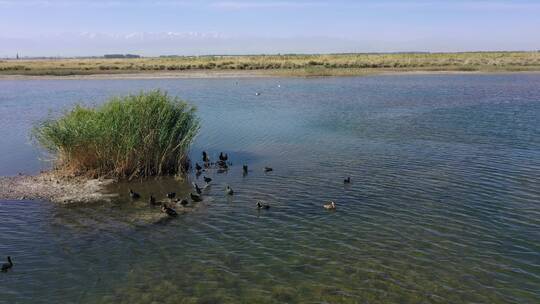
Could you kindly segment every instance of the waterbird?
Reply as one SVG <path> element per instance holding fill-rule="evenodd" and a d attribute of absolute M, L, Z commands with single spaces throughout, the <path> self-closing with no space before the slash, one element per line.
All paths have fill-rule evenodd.
<path fill-rule="evenodd" d="M 243 173 L 244 175 L 248 173 L 248 167 L 245 163 L 243 166 Z"/>
<path fill-rule="evenodd" d="M 352 178 L 348 177 L 344 179 L 344 183 L 346 184 L 350 184 L 351 183 L 351 179 Z"/>
<path fill-rule="evenodd" d="M 172 199 L 174 199 L 176 197 L 176 193 L 174 192 L 169 192 L 171 193 L 167 193 L 167 198 Z"/>
<path fill-rule="evenodd" d="M 152 195 L 150 195 L 149 201 L 150 205 L 160 205 L 160 202 L 157 202 L 154 196 Z"/>
<path fill-rule="evenodd" d="M 207 163 L 207 162 L 211 161 L 210 160 L 206 152 L 207 151 L 203 151 L 202 153 L 203 157 L 203 162 Z"/>
<path fill-rule="evenodd" d="M 221 160 L 220 159 L 217 163 L 217 164 L 220 169 L 227 170 L 228 168 L 228 164 L 225 162 L 227 161 Z"/>
<path fill-rule="evenodd" d="M 196 162 L 195 167 L 196 171 L 201 171 L 202 169 L 202 167 L 197 163 Z"/>
<path fill-rule="evenodd" d="M 328 210 L 335 210 L 337 208 L 335 203 L 332 201 L 329 202 L 324 204 L 323 207 Z"/>
<path fill-rule="evenodd" d="M 264 171 L 266 172 L 270 172 L 273 171 L 273 168 L 269 167 L 264 167 Z"/>
<path fill-rule="evenodd" d="M 205 176 L 203 177 L 205 182 L 206 184 L 207 182 L 207 184 L 211 182 L 213 180 L 210 178 Z"/>
<path fill-rule="evenodd" d="M 136 192 L 135 192 L 131 189 L 129 189 L 129 194 L 132 199 L 136 199 L 140 198 L 140 194 Z"/>
<path fill-rule="evenodd" d="M 220 152 L 219 159 L 221 161 L 227 161 L 228 159 L 228 155 L 223 153 L 224 152 Z"/>
<path fill-rule="evenodd" d="M 172 217 L 176 217 L 178 214 L 175 210 L 165 205 L 163 205 L 161 209 L 161 211 L 167 214 L 168 216 Z"/>
<path fill-rule="evenodd" d="M 12 268 L 14 264 L 13 263 L 10 256 L 7 256 L 7 259 L 8 263 L 6 263 L 2 264 L 1 268 L 1 272 L 6 272 L 11 268 Z"/>
<path fill-rule="evenodd" d="M 190 195 L 191 199 L 195 202 L 199 202 L 203 200 L 202 199 L 201 195 L 192 193 L 190 193 Z"/>
<path fill-rule="evenodd" d="M 256 96 L 260 96 L 262 94 L 260 92 L 256 92 L 255 94 Z"/>
<path fill-rule="evenodd" d="M 194 182 L 192 184 L 194 187 L 198 195 L 199 193 L 199 196 L 202 192 L 202 189 Z"/>
<path fill-rule="evenodd" d="M 225 193 L 228 195 L 233 195 L 234 193 L 233 189 L 228 185 L 227 185 L 225 189 Z"/>
<path fill-rule="evenodd" d="M 270 205 L 261 203 L 262 202 L 257 202 L 256 205 L 257 209 L 270 209 Z"/>
<path fill-rule="evenodd" d="M 187 199 L 181 199 L 179 202 L 180 205 L 185 206 L 189 204 L 187 203 L 189 203 Z"/>

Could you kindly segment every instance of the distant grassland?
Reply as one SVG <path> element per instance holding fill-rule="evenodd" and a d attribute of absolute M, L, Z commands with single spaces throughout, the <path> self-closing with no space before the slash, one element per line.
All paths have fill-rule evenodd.
<path fill-rule="evenodd" d="M 59 76 L 70 75 L 115 74 L 165 72 L 209 71 L 258 71 L 263 74 L 289 76 L 341 76 L 358 75 L 381 72 L 420 71 L 483 71 L 487 72 L 522 71 L 540 71 L 540 52 L 478 52 L 476 53 L 438 53 L 362 54 L 308 55 L 267 55 L 245 56 L 198 56 L 162 57 L 127 59 L 108 59 L 102 58 L 76 59 L 42 59 L 0 60 L 0 75 L 54 75 Z"/>

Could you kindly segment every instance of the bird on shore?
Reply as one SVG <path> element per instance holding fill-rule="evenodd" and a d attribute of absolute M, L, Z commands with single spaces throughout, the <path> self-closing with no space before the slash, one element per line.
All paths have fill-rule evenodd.
<path fill-rule="evenodd" d="M 228 195 L 233 195 L 234 193 L 233 189 L 228 185 L 225 187 L 225 193 Z"/>
<path fill-rule="evenodd" d="M 244 175 L 248 174 L 248 167 L 245 163 L 243 166 L 243 173 Z"/>
<path fill-rule="evenodd" d="M 140 198 L 140 194 L 136 192 L 135 192 L 131 189 L 129 189 L 129 194 L 132 199 L 136 199 Z"/>
<path fill-rule="evenodd" d="M 221 160 L 226 162 L 228 159 L 228 154 L 226 153 L 221 152 L 219 158 Z"/>
<path fill-rule="evenodd" d="M 201 202 L 202 200 L 202 199 L 201 195 L 192 193 L 190 193 L 190 198 L 195 202 Z"/>
<path fill-rule="evenodd" d="M 169 192 L 171 193 L 167 193 L 167 198 L 172 199 L 174 199 L 176 197 L 176 193 L 174 192 Z"/>
<path fill-rule="evenodd" d="M 266 210 L 270 209 L 270 205 L 259 202 L 257 202 L 256 205 L 257 209 L 266 209 Z"/>
<path fill-rule="evenodd" d="M 270 172 L 273 171 L 273 168 L 269 167 L 264 167 L 264 171 L 266 172 Z"/>
<path fill-rule="evenodd" d="M 203 151 L 202 153 L 203 157 L 203 162 L 208 163 L 210 160 L 206 152 L 207 151 Z"/>
<path fill-rule="evenodd" d="M 199 195 L 202 194 L 202 190 L 194 181 L 192 184 L 194 187 L 198 195 L 199 193 Z"/>
<path fill-rule="evenodd" d="M 205 183 L 209 184 L 212 180 L 213 179 L 205 176 L 203 178 L 205 182 Z"/>
<path fill-rule="evenodd" d="M 196 162 L 195 167 L 196 171 L 201 171 L 202 169 L 202 167 L 197 163 Z"/>
<path fill-rule="evenodd" d="M 161 209 L 161 211 L 167 214 L 168 216 L 172 217 L 176 217 L 178 214 L 175 210 L 165 205 L 163 205 Z"/>
<path fill-rule="evenodd" d="M 152 195 L 150 195 L 149 201 L 150 205 L 157 206 L 155 205 L 160 205 L 161 203 L 156 201 L 155 197 Z"/>
<path fill-rule="evenodd" d="M 8 263 L 6 263 L 2 264 L 1 268 L 1 272 L 6 272 L 13 267 L 14 264 L 13 263 L 10 256 L 7 256 L 7 259 Z"/>
<path fill-rule="evenodd" d="M 350 184 L 351 182 L 351 178 L 350 177 L 346 177 L 348 178 L 344 179 L 344 183 L 346 184 Z"/>
<path fill-rule="evenodd" d="M 326 209 L 329 210 L 335 210 L 337 208 L 335 203 L 332 200 L 331 202 L 326 203 L 322 206 Z"/>

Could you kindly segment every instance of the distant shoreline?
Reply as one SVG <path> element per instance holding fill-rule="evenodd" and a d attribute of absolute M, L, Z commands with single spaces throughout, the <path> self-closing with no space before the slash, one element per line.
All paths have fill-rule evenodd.
<path fill-rule="evenodd" d="M 274 71 L 194 71 L 172 72 L 116 73 L 110 73 L 83 75 L 64 75 L 60 76 L 48 75 L 0 75 L 0 81 L 5 80 L 118 80 L 141 79 L 209 79 L 214 78 L 218 79 L 237 78 L 282 78 L 307 77 L 312 78 L 323 77 L 350 77 L 367 76 L 390 75 L 450 75 L 493 74 L 539 74 L 540 70 L 515 71 L 507 70 L 484 70 L 470 71 L 448 70 L 371 70 L 367 71 L 363 71 L 343 73 L 330 73 L 322 75 L 303 74 L 301 71 L 291 71 L 294 73 L 281 73 Z"/>
<path fill-rule="evenodd" d="M 359 54 L 293 55 L 219 56 L 159 57 L 145 58 L 84 58 L 0 60 L 0 79 L 140 79 L 163 78 L 230 78 L 253 77 L 324 77 L 357 76 L 389 74 L 426 74 L 485 73 L 540 72 L 540 52 L 478 52 L 476 53 L 398 54 Z"/>

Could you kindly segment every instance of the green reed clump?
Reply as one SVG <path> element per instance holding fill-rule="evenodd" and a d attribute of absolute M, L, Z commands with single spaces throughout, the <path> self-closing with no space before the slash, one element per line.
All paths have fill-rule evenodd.
<path fill-rule="evenodd" d="M 151 92 L 113 98 L 99 107 L 91 108 L 78 105 L 59 118 L 47 120 L 34 128 L 34 136 L 41 145 L 56 155 L 56 166 L 62 173 L 99 177 L 103 176 L 125 178 L 142 177 L 180 173 L 185 169 L 188 162 L 188 150 L 199 129 L 199 120 L 195 113 L 196 109 L 179 99 L 158 90 Z"/>

